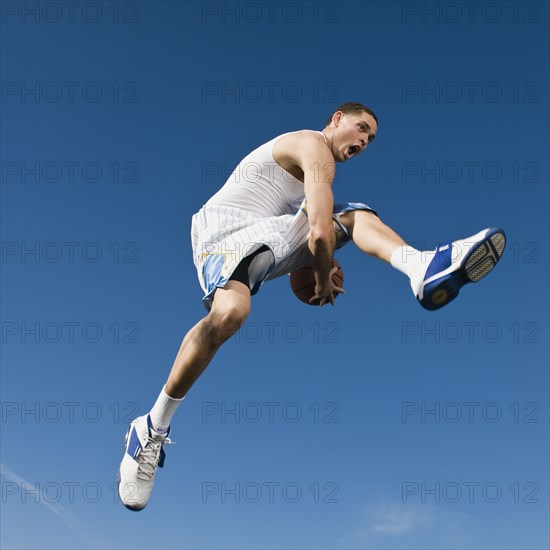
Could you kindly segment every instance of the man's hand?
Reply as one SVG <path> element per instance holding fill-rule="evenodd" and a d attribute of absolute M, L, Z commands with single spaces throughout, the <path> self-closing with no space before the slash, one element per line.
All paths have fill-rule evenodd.
<path fill-rule="evenodd" d="M 309 304 L 316 305 L 322 306 L 328 303 L 334 306 L 334 293 L 345 293 L 344 289 L 335 285 L 333 281 L 333 275 L 338 271 L 338 267 L 334 266 L 329 273 L 329 279 L 326 285 L 320 285 L 316 284 L 315 291 L 315 295 L 310 299 Z"/>

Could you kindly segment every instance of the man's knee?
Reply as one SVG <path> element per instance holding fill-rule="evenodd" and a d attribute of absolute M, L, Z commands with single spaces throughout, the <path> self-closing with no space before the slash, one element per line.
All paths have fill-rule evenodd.
<path fill-rule="evenodd" d="M 217 344 L 221 344 L 235 334 L 241 327 L 247 319 L 250 309 L 245 304 L 235 303 L 214 306 L 211 311 L 204 321 L 203 338 Z"/>
<path fill-rule="evenodd" d="M 342 214 L 339 218 L 340 223 L 342 223 L 350 235 L 353 235 L 353 231 L 356 221 L 356 217 L 360 217 L 363 221 L 367 221 L 372 223 L 376 223 L 380 220 L 375 213 L 369 210 L 353 210 Z"/>

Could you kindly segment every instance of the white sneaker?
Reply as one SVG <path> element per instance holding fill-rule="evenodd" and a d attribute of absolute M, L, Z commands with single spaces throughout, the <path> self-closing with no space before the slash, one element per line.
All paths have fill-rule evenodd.
<path fill-rule="evenodd" d="M 424 308 L 434 310 L 441 308 L 457 297 L 460 289 L 465 284 L 478 281 L 487 275 L 496 265 L 503 253 L 506 241 L 505 233 L 502 229 L 493 227 L 485 229 L 469 238 L 444 244 L 437 247 L 435 254 L 427 268 L 423 278 L 415 292 L 417 299 Z"/>
<path fill-rule="evenodd" d="M 163 467 L 165 456 L 163 445 L 173 443 L 168 437 L 170 430 L 165 434 L 156 433 L 153 429 L 149 415 L 139 417 L 132 421 L 126 435 L 124 456 L 119 468 L 119 483 L 118 487 L 120 499 L 123 505 L 132 510 L 137 511 L 142 510 L 148 503 L 153 486 L 157 467 Z"/>

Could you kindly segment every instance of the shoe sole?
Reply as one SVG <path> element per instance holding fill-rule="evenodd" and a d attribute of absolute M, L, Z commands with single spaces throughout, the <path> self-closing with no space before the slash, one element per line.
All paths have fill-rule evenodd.
<path fill-rule="evenodd" d="M 470 282 L 477 282 L 486 276 L 496 265 L 502 256 L 506 243 L 506 237 L 504 231 L 499 228 L 491 228 L 487 233 L 484 239 L 476 244 L 465 257 L 459 269 L 452 273 L 428 284 L 424 289 L 424 296 L 420 303 L 426 310 L 437 310 L 446 305 L 457 297 L 461 287 Z"/>
<path fill-rule="evenodd" d="M 123 502 L 122 499 L 120 492 L 121 479 L 120 478 L 120 473 L 119 471 L 117 478 L 118 476 L 118 485 L 117 490 L 118 488 L 118 494 L 120 502 L 124 507 L 132 511 L 137 512 L 142 510 L 146 507 L 145 506 L 139 507 L 132 506 Z"/>

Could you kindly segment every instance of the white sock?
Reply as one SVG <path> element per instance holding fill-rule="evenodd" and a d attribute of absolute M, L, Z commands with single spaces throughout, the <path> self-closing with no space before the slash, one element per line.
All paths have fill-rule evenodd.
<path fill-rule="evenodd" d="M 391 257 L 391 265 L 396 269 L 400 271 L 409 277 L 412 290 L 416 295 L 428 267 L 436 251 L 420 251 L 408 245 L 403 245 L 394 250 Z"/>
<path fill-rule="evenodd" d="M 184 398 L 178 399 L 170 397 L 166 392 L 164 386 L 159 395 L 156 402 L 151 410 L 149 414 L 151 419 L 152 426 L 155 431 L 159 433 L 166 433 L 170 425 L 173 416 Z"/>
<path fill-rule="evenodd" d="M 408 276 L 410 280 L 412 291 L 416 296 L 423 280 L 428 267 L 431 261 L 436 254 L 436 250 L 428 251 L 419 251 L 409 245 L 404 245 L 396 248 L 393 252 L 390 260 L 392 266 Z M 485 237 L 488 229 L 484 229 L 469 238 L 454 241 L 448 245 L 451 247 L 451 260 L 452 264 L 458 264 L 463 261 L 467 255 L 476 244 Z M 440 251 L 444 250 L 445 244 L 439 248 Z"/>

